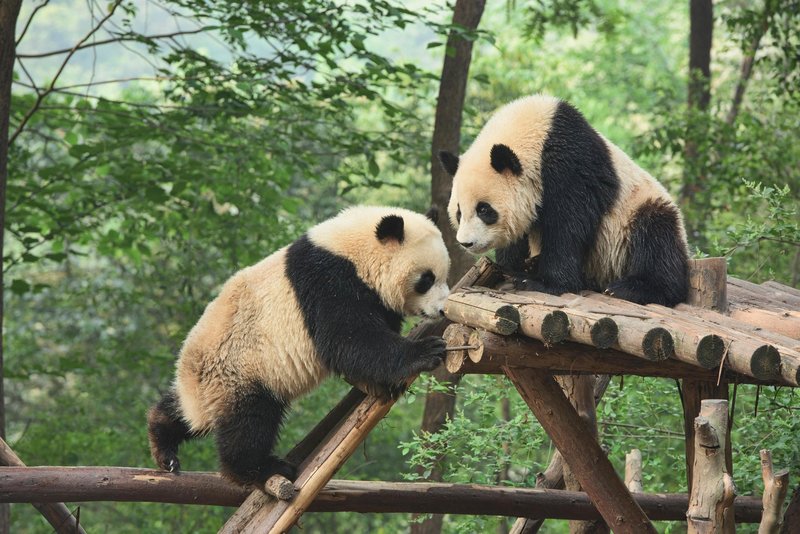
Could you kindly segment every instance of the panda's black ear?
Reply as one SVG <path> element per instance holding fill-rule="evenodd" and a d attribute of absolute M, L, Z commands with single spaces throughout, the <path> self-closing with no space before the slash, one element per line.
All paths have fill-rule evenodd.
<path fill-rule="evenodd" d="M 492 148 L 490 153 L 491 165 L 498 173 L 502 173 L 506 169 L 510 170 L 513 175 L 518 176 L 522 175 L 522 168 L 519 159 L 512 149 L 506 145 L 502 144 L 495 144 Z"/>
<path fill-rule="evenodd" d="M 438 157 L 441 164 L 444 169 L 451 177 L 455 175 L 458 168 L 459 162 L 459 156 L 455 155 L 450 152 L 442 150 L 438 152 Z"/>
<path fill-rule="evenodd" d="M 384 242 L 388 240 L 395 240 L 401 245 L 404 239 L 404 221 L 402 217 L 398 215 L 387 215 L 382 218 L 376 229 L 376 236 L 379 241 Z"/>
<path fill-rule="evenodd" d="M 439 216 L 439 208 L 435 205 L 431 205 L 427 211 L 426 210 L 425 216 L 435 224 L 438 224 Z"/>

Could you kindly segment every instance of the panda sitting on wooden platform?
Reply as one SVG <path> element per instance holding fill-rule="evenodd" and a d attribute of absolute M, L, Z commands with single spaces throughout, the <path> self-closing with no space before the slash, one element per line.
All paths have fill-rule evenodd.
<path fill-rule="evenodd" d="M 288 403 L 316 387 L 330 373 L 341 375 L 352 383 L 366 385 L 370 393 L 394 399 L 404 391 L 406 378 L 438 367 L 445 354 L 445 341 L 439 336 L 410 341 L 399 334 L 403 315 L 441 316 L 448 293 L 449 256 L 439 231 L 429 218 L 402 208 L 353 207 L 314 227 L 290 245 L 233 275 L 223 286 L 218 297 L 210 303 L 184 343 L 178 360 L 174 385 L 148 413 L 148 430 L 151 452 L 158 466 L 169 471 L 179 471 L 178 446 L 185 440 L 214 431 L 223 475 L 240 484 L 261 486 L 274 473 L 294 479 L 295 468 L 272 454 Z"/>
<path fill-rule="evenodd" d="M 440 162 L 454 180 L 448 212 L 462 247 L 477 255 L 496 248 L 500 266 L 515 274 L 515 287 L 556 294 L 590 289 L 642 304 L 656 303 L 672 307 L 686 299 L 688 288 L 688 244 L 681 214 L 665 188 L 649 174 L 635 164 L 623 151 L 595 131 L 573 106 L 556 98 L 538 95 L 515 100 L 495 112 L 464 155 L 439 152 Z"/>

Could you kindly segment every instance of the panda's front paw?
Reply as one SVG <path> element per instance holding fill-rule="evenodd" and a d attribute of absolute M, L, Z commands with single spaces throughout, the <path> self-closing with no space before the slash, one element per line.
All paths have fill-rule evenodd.
<path fill-rule="evenodd" d="M 427 371 L 431 371 L 438 367 L 442 362 L 446 354 L 446 342 L 443 338 L 436 336 L 430 336 L 417 341 L 414 345 L 416 353 L 411 361 L 411 374 L 415 374 Z"/>
<path fill-rule="evenodd" d="M 535 278 L 521 277 L 514 279 L 514 289 L 517 289 L 521 291 L 537 291 L 541 293 L 546 293 L 550 295 L 561 295 L 568 292 L 567 288 L 549 285 Z"/>
<path fill-rule="evenodd" d="M 553 294 L 560 294 L 553 291 L 553 289 L 539 280 L 532 277 L 516 277 L 513 281 L 514 289 L 526 291 L 535 291 Z"/>

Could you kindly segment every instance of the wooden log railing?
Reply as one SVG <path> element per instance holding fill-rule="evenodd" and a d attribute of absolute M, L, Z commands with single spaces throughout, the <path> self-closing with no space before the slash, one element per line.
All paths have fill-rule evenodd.
<path fill-rule="evenodd" d="M 471 484 L 413 483 L 331 480 L 319 493 L 308 510 L 314 512 L 446 513 L 476 515 L 499 515 L 564 519 L 597 519 L 602 517 L 584 492 L 475 485 Z M 0 502 L 23 503 L 34 499 L 45 503 L 62 502 L 149 502 L 227 506 L 239 506 L 247 497 L 249 492 L 214 473 L 185 471 L 177 475 L 152 469 L 113 467 L 0 467 Z M 636 493 L 633 498 L 652 520 L 684 521 L 688 502 L 688 494 Z M 737 522 L 758 524 L 761 520 L 761 497 L 737 497 Z"/>

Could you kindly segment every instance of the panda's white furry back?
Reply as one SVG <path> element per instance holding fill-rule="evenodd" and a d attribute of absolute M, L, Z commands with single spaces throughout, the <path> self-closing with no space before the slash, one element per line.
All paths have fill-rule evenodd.
<path fill-rule="evenodd" d="M 467 151 L 459 157 L 445 152 L 439 153 L 443 166 L 454 178 L 448 213 L 461 245 L 477 255 L 495 248 L 500 265 L 516 275 L 516 287 L 558 294 L 590 288 L 640 303 L 657 303 L 672 306 L 684 300 L 688 289 L 688 247 L 681 214 L 665 188 L 620 149 L 594 130 L 572 105 L 550 96 L 536 95 L 515 100 L 495 112 Z"/>
<path fill-rule="evenodd" d="M 271 454 L 288 403 L 317 386 L 331 372 L 387 398 L 399 395 L 408 376 L 436 367 L 444 356 L 444 342 L 439 336 L 411 342 L 398 334 L 404 315 L 439 315 L 449 291 L 446 282 L 450 261 L 439 230 L 428 217 L 400 208 L 354 207 L 316 226 L 293 243 L 252 266 L 244 268 L 229 279 L 185 339 L 177 364 L 174 386 L 149 413 L 148 424 L 152 455 L 161 468 L 173 471 L 179 469 L 177 451 L 181 441 L 214 431 L 223 474 L 242 484 L 262 484 L 274 472 L 292 477 L 294 468 Z"/>

